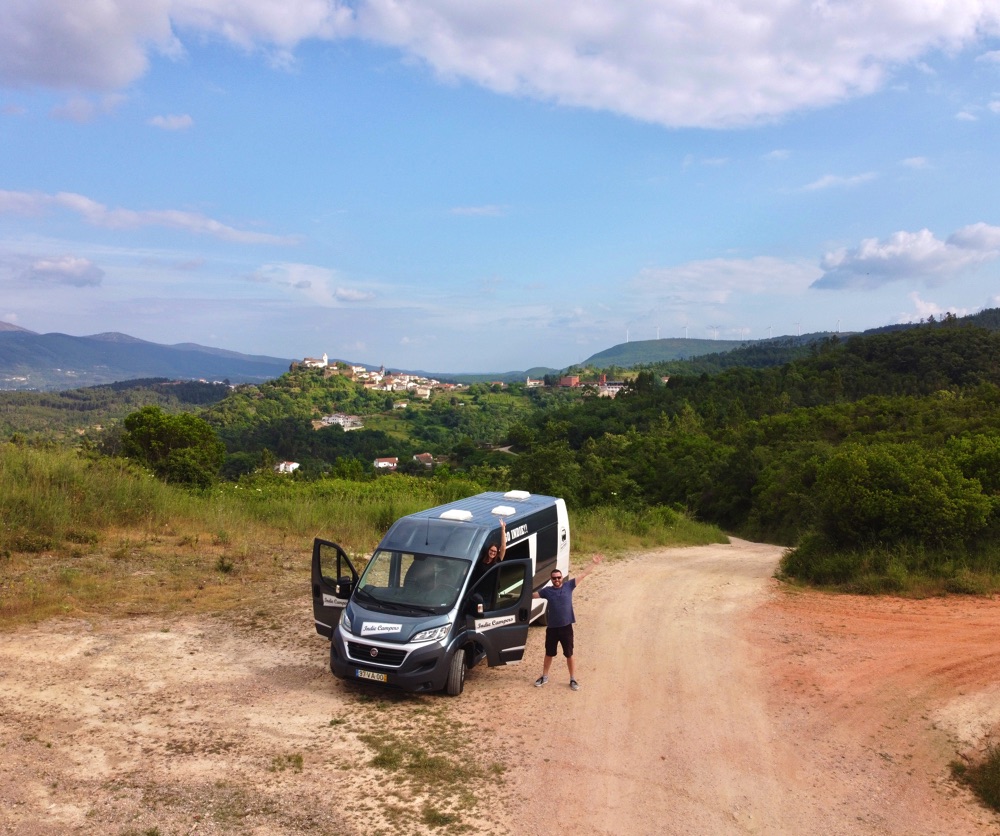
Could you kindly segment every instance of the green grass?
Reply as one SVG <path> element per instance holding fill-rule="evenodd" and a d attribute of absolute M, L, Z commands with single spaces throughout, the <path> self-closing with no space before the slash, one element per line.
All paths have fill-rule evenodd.
<path fill-rule="evenodd" d="M 485 486 L 462 478 L 424 479 L 395 474 L 364 482 L 333 478 L 310 482 L 269 475 L 194 492 L 168 484 L 121 460 L 91 457 L 69 449 L 0 443 L 0 621 L 8 626 L 58 615 L 80 617 L 99 612 L 110 614 L 156 614 L 179 610 L 206 612 L 246 603 L 256 594 L 269 595 L 282 578 L 308 584 L 312 541 L 316 536 L 336 541 L 361 564 L 398 517 L 483 491 Z M 617 507 L 570 511 L 573 553 L 586 559 L 592 552 L 618 553 L 662 546 L 725 542 L 722 532 L 666 507 L 632 512 Z"/>
<path fill-rule="evenodd" d="M 638 511 L 617 507 L 599 507 L 571 513 L 572 548 L 578 554 L 601 552 L 610 554 L 654 548 L 676 546 L 703 545 L 728 542 L 726 536 L 718 527 L 695 521 L 685 514 L 669 508 L 660 507 Z"/>
<path fill-rule="evenodd" d="M 812 535 L 805 537 L 798 548 L 790 551 L 782 558 L 777 574 L 783 580 L 812 584 L 854 594 L 924 597 L 949 594 L 988 595 L 1000 591 L 1000 548 L 991 545 L 974 552 L 960 547 L 931 549 L 919 544 L 906 543 L 849 549 L 836 549 L 821 536 Z"/>

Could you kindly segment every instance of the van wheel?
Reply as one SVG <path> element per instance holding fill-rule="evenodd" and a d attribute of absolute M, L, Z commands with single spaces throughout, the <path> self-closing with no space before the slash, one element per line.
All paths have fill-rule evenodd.
<path fill-rule="evenodd" d="M 450 664 L 448 676 L 445 691 L 450 696 L 459 696 L 463 691 L 466 672 L 465 655 L 464 650 L 460 649 L 453 654 Z"/>

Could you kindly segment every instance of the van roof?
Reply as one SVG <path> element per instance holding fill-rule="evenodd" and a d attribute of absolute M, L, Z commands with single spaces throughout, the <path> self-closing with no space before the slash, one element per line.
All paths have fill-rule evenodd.
<path fill-rule="evenodd" d="M 474 560 L 488 537 L 499 528 L 500 514 L 508 524 L 545 508 L 550 508 L 558 501 L 555 497 L 511 491 L 507 492 L 487 492 L 417 512 L 401 518 L 394 523 L 380 544 L 381 548 L 417 551 Z"/>
<path fill-rule="evenodd" d="M 493 529 L 498 526 L 501 514 L 508 521 L 550 506 L 556 501 L 555 497 L 529 493 L 524 491 L 510 491 L 506 492 L 485 492 L 409 515 L 414 518 L 449 519 L 466 522 Z M 467 517 L 460 512 L 468 512 Z"/>

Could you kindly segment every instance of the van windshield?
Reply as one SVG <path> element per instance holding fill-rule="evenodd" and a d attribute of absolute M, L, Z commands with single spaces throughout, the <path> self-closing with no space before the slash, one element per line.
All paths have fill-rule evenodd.
<path fill-rule="evenodd" d="M 378 549 L 366 567 L 358 583 L 357 592 L 360 601 L 371 601 L 393 611 L 405 609 L 428 613 L 445 613 L 453 607 L 469 570 L 469 561 L 432 555 Z"/>

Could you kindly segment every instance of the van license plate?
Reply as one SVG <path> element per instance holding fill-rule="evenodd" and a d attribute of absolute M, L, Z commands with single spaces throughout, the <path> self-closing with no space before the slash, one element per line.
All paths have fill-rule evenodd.
<path fill-rule="evenodd" d="M 363 679 L 386 683 L 388 678 L 387 674 L 360 669 L 356 669 L 356 675 L 358 678 Z"/>

